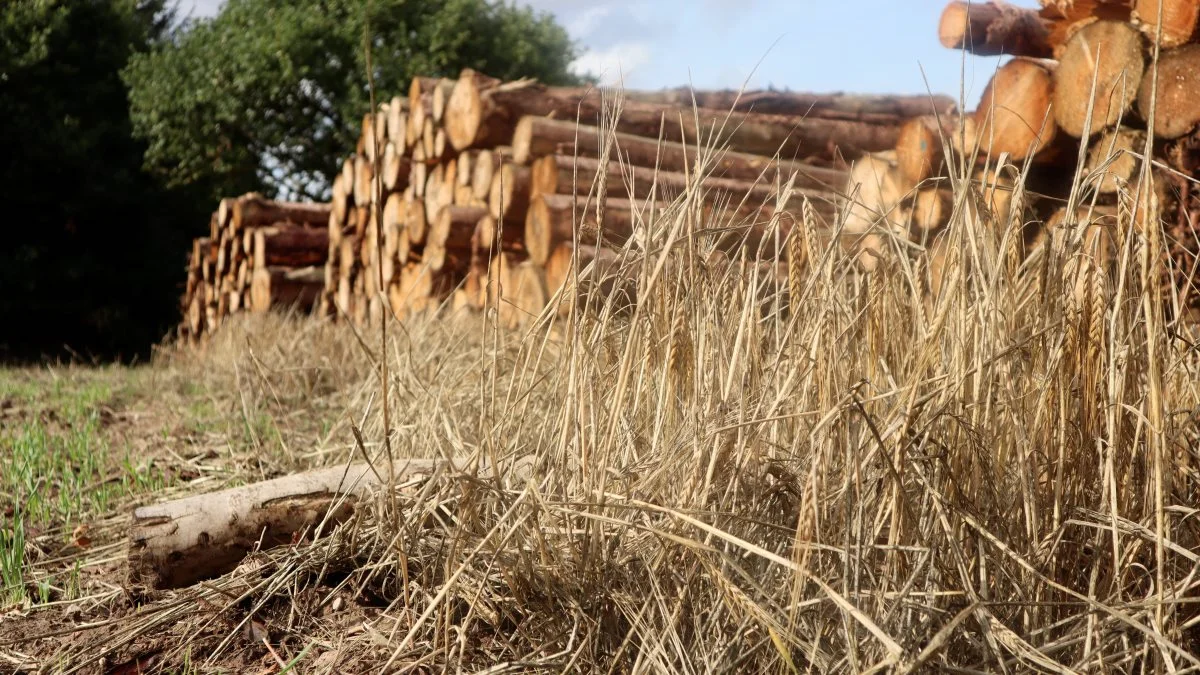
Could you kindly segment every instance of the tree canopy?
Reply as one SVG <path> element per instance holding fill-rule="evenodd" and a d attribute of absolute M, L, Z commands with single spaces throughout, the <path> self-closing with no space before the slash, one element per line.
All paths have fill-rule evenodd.
<path fill-rule="evenodd" d="M 171 18 L 162 0 L 11 0 L 0 4 L 0 145 L 6 158 L 0 165 L 0 198 L 6 209 L 5 240 L 0 249 L 0 358 L 61 353 L 65 344 L 81 353 L 130 355 L 157 340 L 169 323 L 186 244 L 186 230 L 176 216 L 186 217 L 186 195 L 165 191 L 142 170 L 144 144 L 133 139 L 126 90 L 119 73 L 133 53 L 144 52 L 165 35 Z"/>
<path fill-rule="evenodd" d="M 368 109 L 366 34 L 371 36 L 371 57 L 377 97 L 405 93 L 413 75 L 454 76 L 465 66 L 502 78 L 533 77 L 555 84 L 575 81 L 567 67 L 577 52 L 567 33 L 548 16 L 529 9 L 480 0 L 230 0 L 218 16 L 189 24 L 174 41 L 150 52 L 135 55 L 126 70 L 136 133 L 147 141 L 146 166 L 172 186 L 205 186 L 214 198 L 255 189 L 274 194 L 318 198 L 324 194 L 341 157 L 354 146 L 362 116 Z"/>

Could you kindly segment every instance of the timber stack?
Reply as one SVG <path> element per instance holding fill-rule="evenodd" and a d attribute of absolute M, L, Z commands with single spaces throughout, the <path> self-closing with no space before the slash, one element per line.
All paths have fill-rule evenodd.
<path fill-rule="evenodd" d="M 915 118 L 904 125 L 893 150 L 869 155 L 855 164 L 846 192 L 854 198 L 847 229 L 887 229 L 938 248 L 938 235 L 953 211 L 950 177 L 969 178 L 985 206 L 984 218 L 1002 228 L 1010 224 L 1024 225 L 1024 254 L 1029 255 L 1042 243 L 1080 236 L 1093 263 L 1102 267 L 1116 265 L 1116 212 L 1130 213 L 1137 228 L 1160 227 L 1166 253 L 1162 283 L 1165 307 L 1172 316 L 1194 316 L 1200 302 L 1196 289 L 1200 241 L 1195 225 L 1200 206 L 1196 180 L 1200 174 L 1200 0 L 1042 0 L 1040 9 L 1026 9 L 998 1 L 969 3 L 958 0 L 948 3 L 937 26 L 942 45 L 981 56 L 1010 55 L 1014 57 L 996 71 L 973 112 Z M 1155 165 L 1146 177 L 1142 173 L 1147 150 Z M 1026 174 L 1021 191 L 1012 188 Z"/>
<path fill-rule="evenodd" d="M 769 91 L 746 92 L 673 90 L 623 93 L 620 117 L 609 117 L 607 92 L 594 88 L 553 87 L 529 80 L 502 82 L 468 68 L 455 79 L 415 77 L 406 96 L 397 96 L 363 117 L 356 152 L 345 160 L 333 180 L 324 294 L 319 303 L 331 318 L 362 324 L 375 323 L 389 314 L 401 318 L 433 308 L 497 308 L 503 322 L 511 325 L 539 315 L 578 270 L 594 260 L 603 265 L 663 208 L 684 191 L 697 195 L 707 214 L 721 221 L 721 249 L 730 256 L 784 258 L 783 252 L 772 251 L 800 218 L 804 202 L 825 226 L 832 226 L 848 177 L 848 163 L 869 153 L 894 147 L 905 124 L 916 117 L 953 114 L 954 103 L 946 97 L 864 97 Z M 701 179 L 694 176 L 699 152 L 713 145 L 728 149 L 714 155 Z"/>
<path fill-rule="evenodd" d="M 194 342 L 215 331 L 230 314 L 295 308 L 310 312 L 317 303 L 326 284 L 323 268 L 328 252 L 330 204 L 273 201 L 253 192 L 240 197 L 222 199 L 211 217 L 208 236 L 194 239 L 189 257 L 186 287 L 181 302 L 183 318 L 179 328 L 180 337 Z"/>

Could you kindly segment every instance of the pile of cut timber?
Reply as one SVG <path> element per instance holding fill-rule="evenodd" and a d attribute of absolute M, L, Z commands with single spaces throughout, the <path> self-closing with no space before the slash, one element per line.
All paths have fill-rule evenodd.
<path fill-rule="evenodd" d="M 468 69 L 456 79 L 415 78 L 406 97 L 395 97 L 364 117 L 356 154 L 345 160 L 333 183 L 324 307 L 331 316 L 359 323 L 376 322 L 389 312 L 401 318 L 430 307 L 497 307 L 508 324 L 539 313 L 572 273 L 572 265 L 584 264 L 623 244 L 647 215 L 692 184 L 698 148 L 713 141 L 726 148 L 702 182 L 703 200 L 715 217 L 745 225 L 729 235 L 728 253 L 738 254 L 767 239 L 764 223 L 795 220 L 804 197 L 831 221 L 847 180 L 846 163 L 867 153 L 894 147 L 905 122 L 928 114 L 951 115 L 954 103 L 945 97 L 860 97 L 767 91 L 746 92 L 702 91 L 625 92 L 619 119 L 603 121 L 614 133 L 600 133 L 607 93 L 593 88 L 549 87 L 533 81 L 502 82 Z M 780 203 L 774 192 L 794 173 L 797 177 L 791 202 Z M 608 153 L 600 150 L 608 139 L 616 142 Z M 771 219 L 781 209 L 790 217 Z"/>
<path fill-rule="evenodd" d="M 322 269 L 327 257 L 331 208 L 329 204 L 280 202 L 265 199 L 260 194 L 250 193 L 240 197 L 223 199 L 211 217 L 209 236 L 194 239 L 188 265 L 186 289 L 181 301 L 183 317 L 179 330 L 180 337 L 197 341 L 217 329 L 228 315 L 241 311 L 264 312 L 268 310 L 297 307 L 302 311 L 310 311 L 316 304 L 326 284 Z"/>
<path fill-rule="evenodd" d="M 1163 282 L 1168 310 L 1183 315 L 1200 306 L 1196 290 L 1198 239 L 1195 223 L 1200 210 L 1200 196 L 1193 179 L 1200 177 L 1200 0 L 1042 0 L 1042 10 L 1019 8 L 1000 2 L 954 2 L 945 7 L 938 31 L 943 45 L 981 55 L 1007 54 L 1016 56 L 996 72 L 973 113 L 915 118 L 902 128 L 894 151 L 870 156 L 855 164 L 848 191 L 859 195 L 859 224 L 887 225 L 915 237 L 927 237 L 945 224 L 952 207 L 946 176 L 974 166 L 974 184 L 982 188 L 997 223 L 1047 222 L 1048 231 L 1027 232 L 1027 243 L 1055 240 L 1073 232 L 1086 236 L 1098 264 L 1113 263 L 1113 216 L 1120 207 L 1134 214 L 1138 227 L 1160 227 L 1169 257 Z M 1066 209 L 1081 157 L 1082 191 L 1076 192 L 1078 208 Z M 1140 180 L 1147 148 L 1159 167 L 1151 172 L 1149 186 Z M 1013 181 L 1026 166 L 1030 172 L 1020 198 L 1014 199 Z M 1152 66 L 1155 53 L 1159 54 L 1157 71 Z"/>

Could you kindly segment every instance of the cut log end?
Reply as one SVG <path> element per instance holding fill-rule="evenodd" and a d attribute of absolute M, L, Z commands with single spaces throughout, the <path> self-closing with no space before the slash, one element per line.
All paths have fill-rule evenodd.
<path fill-rule="evenodd" d="M 1114 21 L 1097 21 L 1082 29 L 1072 37 L 1062 55 L 1054 75 L 1053 105 L 1058 125 L 1067 133 L 1076 138 L 1084 138 L 1114 125 L 1127 114 L 1138 93 L 1145 67 L 1142 37 L 1129 23 Z"/>

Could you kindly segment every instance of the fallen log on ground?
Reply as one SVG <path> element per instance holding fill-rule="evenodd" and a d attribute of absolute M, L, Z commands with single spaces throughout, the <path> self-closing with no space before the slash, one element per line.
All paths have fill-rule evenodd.
<path fill-rule="evenodd" d="M 365 462 L 303 473 L 136 509 L 130 527 L 129 571 L 131 580 L 137 585 L 158 589 L 180 588 L 230 572 L 251 550 L 293 544 L 302 536 L 310 536 L 324 522 L 324 533 L 353 514 L 358 499 L 386 481 L 386 466 L 378 463 L 374 472 Z M 425 479 L 442 470 L 460 471 L 469 469 L 470 458 L 459 457 L 449 461 L 441 459 L 400 459 L 395 466 L 395 482 L 399 486 Z M 529 473 L 530 460 L 524 457 L 515 463 L 513 475 L 518 478 Z"/>

